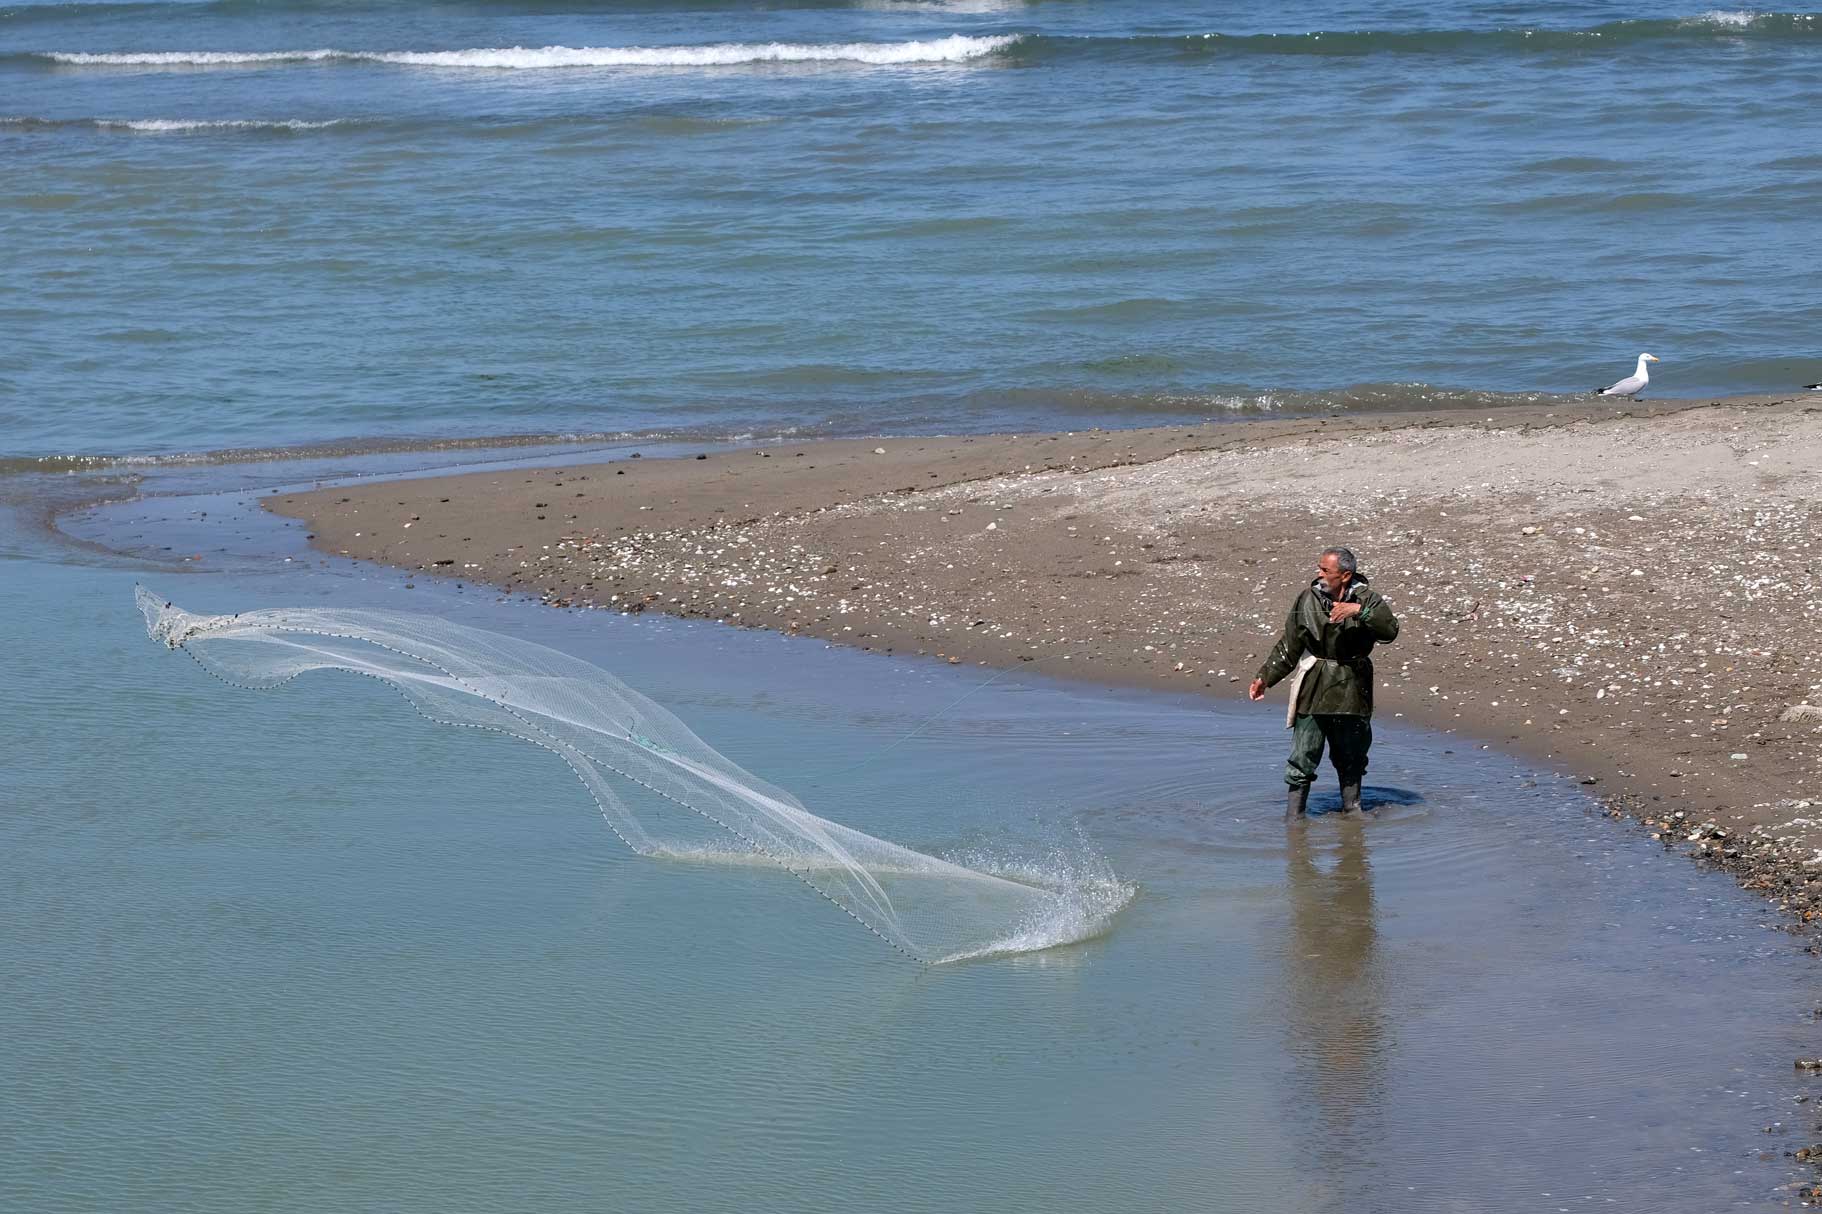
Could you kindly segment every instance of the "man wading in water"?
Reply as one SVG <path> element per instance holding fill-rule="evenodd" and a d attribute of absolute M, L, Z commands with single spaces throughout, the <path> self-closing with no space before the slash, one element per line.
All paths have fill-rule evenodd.
<path fill-rule="evenodd" d="M 1340 782 L 1343 812 L 1361 813 L 1361 783 L 1369 758 L 1374 671 L 1368 655 L 1377 643 L 1394 641 L 1400 628 L 1389 606 L 1368 584 L 1349 548 L 1329 548 L 1320 553 L 1315 580 L 1294 600 L 1281 635 L 1248 689 L 1251 701 L 1263 700 L 1265 690 L 1294 672 L 1286 721 L 1294 732 L 1285 778 L 1288 788 L 1287 821 L 1304 814 L 1326 741 Z"/>

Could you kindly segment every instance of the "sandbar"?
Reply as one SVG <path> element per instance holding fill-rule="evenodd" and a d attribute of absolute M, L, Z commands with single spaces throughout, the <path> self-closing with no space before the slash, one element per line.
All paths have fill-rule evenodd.
<path fill-rule="evenodd" d="M 527 595 L 558 608 L 661 612 L 806 635 L 903 657 L 1228 697 L 1242 696 L 1321 547 L 1346 544 L 1402 619 L 1402 637 L 1378 652 L 1378 720 L 1414 723 L 1541 759 L 1580 778 L 1614 816 L 1633 815 L 1666 844 L 1720 865 L 1803 922 L 1822 911 L 1822 657 L 1816 634 L 1822 601 L 1817 505 L 1822 463 L 1822 396 L 1552 404 L 1498 410 L 1236 421 L 1134 430 L 769 442 L 731 451 L 369 483 L 266 498 L 267 509 L 305 522 L 318 550 Z M 1261 797 L 1276 797 L 1277 770 L 1260 772 Z M 1282 691 L 1257 710 L 1281 715 Z"/>

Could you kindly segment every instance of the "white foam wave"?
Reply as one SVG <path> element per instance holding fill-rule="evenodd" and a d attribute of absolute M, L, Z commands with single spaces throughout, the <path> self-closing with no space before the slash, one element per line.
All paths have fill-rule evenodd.
<path fill-rule="evenodd" d="M 95 120 L 95 126 L 101 129 L 118 129 L 144 133 L 187 133 L 213 131 L 242 131 L 259 130 L 282 131 L 303 131 L 324 129 L 343 124 L 341 120 L 314 121 L 294 120 L 208 120 L 145 119 L 141 120 Z"/>
<path fill-rule="evenodd" d="M 965 61 L 990 56 L 1018 42 L 1017 35 L 983 36 L 952 35 L 944 38 L 887 43 L 727 43 L 691 46 L 607 47 L 478 48 L 448 51 L 347 51 L 332 49 L 249 52 L 205 51 L 123 52 L 51 52 L 46 58 L 65 65 L 166 67 L 255 65 L 341 61 L 444 68 L 543 69 L 602 67 L 712 67 L 775 63 L 855 63 L 882 66 Z"/>
<path fill-rule="evenodd" d="M 1726 28 L 1748 28 L 1761 19 L 1765 14 L 1750 10 L 1709 10 L 1687 20 L 1690 25 L 1705 25 Z"/>
<path fill-rule="evenodd" d="M 38 117 L 0 116 L 0 128 L 52 129 L 73 128 L 158 134 L 221 131 L 311 131 L 349 124 L 350 120 L 340 119 L 315 121 L 294 119 L 262 120 L 120 119 L 102 118 L 55 119 Z"/>
<path fill-rule="evenodd" d="M 205 51 L 126 52 L 48 52 L 45 57 L 56 63 L 80 66 L 205 66 L 324 61 L 352 57 L 346 52 L 329 49 L 298 51 L 244 52 Z"/>
<path fill-rule="evenodd" d="M 762 63 L 849 62 L 878 65 L 963 61 L 992 54 L 1017 40 L 1012 36 L 979 37 L 956 35 L 940 39 L 889 43 L 802 44 L 798 43 L 728 43 L 699 46 L 571 48 L 566 47 L 483 49 L 446 52 L 389 52 L 376 56 L 380 61 L 415 66 L 513 68 L 636 66 L 645 67 L 706 67 Z"/>

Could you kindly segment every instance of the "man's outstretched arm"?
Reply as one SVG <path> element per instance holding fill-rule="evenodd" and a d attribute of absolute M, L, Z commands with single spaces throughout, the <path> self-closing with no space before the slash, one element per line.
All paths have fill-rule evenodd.
<path fill-rule="evenodd" d="M 1298 626 L 1298 615 L 1295 605 L 1287 615 L 1281 636 L 1268 654 L 1258 673 L 1249 688 L 1249 697 L 1255 700 L 1263 698 L 1264 690 L 1278 683 L 1294 669 L 1306 649 L 1302 630 Z"/>

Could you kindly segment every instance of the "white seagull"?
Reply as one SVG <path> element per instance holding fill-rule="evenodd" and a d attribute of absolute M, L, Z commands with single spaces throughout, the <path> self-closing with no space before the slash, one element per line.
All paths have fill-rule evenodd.
<path fill-rule="evenodd" d="M 1595 395 L 1634 397 L 1648 385 L 1649 381 L 1647 363 L 1661 361 L 1654 355 L 1647 353 L 1641 353 L 1638 358 L 1636 368 L 1633 374 L 1605 388 L 1596 390 Z"/>
<path fill-rule="evenodd" d="M 1811 391 L 1822 391 L 1822 383 L 1815 383 L 1817 384 L 1806 385 L 1806 390 Z"/>

